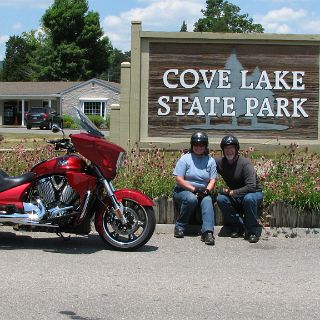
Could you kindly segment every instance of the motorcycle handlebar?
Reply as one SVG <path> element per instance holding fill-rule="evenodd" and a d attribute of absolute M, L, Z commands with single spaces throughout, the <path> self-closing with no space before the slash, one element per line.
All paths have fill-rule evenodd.
<path fill-rule="evenodd" d="M 46 140 L 47 143 L 51 144 L 55 144 L 59 141 L 60 141 L 60 139 L 58 140 Z"/>
<path fill-rule="evenodd" d="M 47 140 L 47 143 L 52 144 L 55 146 L 55 150 L 59 150 L 60 148 L 70 150 L 74 150 L 73 144 L 70 141 L 70 139 L 58 139 L 56 140 Z"/>

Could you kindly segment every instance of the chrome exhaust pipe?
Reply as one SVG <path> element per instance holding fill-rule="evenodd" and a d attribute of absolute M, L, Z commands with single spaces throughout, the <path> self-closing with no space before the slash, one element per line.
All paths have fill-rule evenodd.
<path fill-rule="evenodd" d="M 49 224 L 45 223 L 41 223 L 41 221 L 45 215 L 46 214 L 46 210 L 40 199 L 37 199 L 37 205 L 35 205 L 31 203 L 23 203 L 24 212 L 26 212 L 24 214 L 20 213 L 16 213 L 6 214 L 2 211 L 1 210 L 0 217 L 0 223 L 8 223 L 25 225 L 48 226 L 48 227 L 52 226 L 49 222 Z"/>
<path fill-rule="evenodd" d="M 10 214 L 0 214 L 0 223 L 11 223 L 22 224 L 39 222 L 38 215 L 36 214 L 25 214 L 17 213 L 14 213 Z"/>
<path fill-rule="evenodd" d="M 14 213 L 12 214 L 0 214 L 0 224 L 5 223 L 9 223 L 17 225 L 24 225 L 37 226 L 54 227 L 58 227 L 57 225 L 53 225 L 49 223 L 43 223 L 39 222 L 38 218 L 40 218 L 35 214 L 26 214 Z"/>

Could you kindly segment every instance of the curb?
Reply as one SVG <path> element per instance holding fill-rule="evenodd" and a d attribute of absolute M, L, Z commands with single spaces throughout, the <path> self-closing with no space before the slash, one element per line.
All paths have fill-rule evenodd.
<path fill-rule="evenodd" d="M 272 237 L 274 238 L 278 237 L 283 238 L 320 238 L 320 228 L 300 228 L 278 227 L 265 227 L 262 232 L 262 238 L 268 238 Z M 155 234 L 173 234 L 175 224 L 157 224 L 155 230 Z M 214 232 L 217 236 L 222 230 L 223 226 L 215 226 L 215 230 Z"/>

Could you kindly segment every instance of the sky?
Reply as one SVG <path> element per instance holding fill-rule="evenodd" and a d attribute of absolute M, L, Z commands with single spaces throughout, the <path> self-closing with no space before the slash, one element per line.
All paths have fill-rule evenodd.
<path fill-rule="evenodd" d="M 179 31 L 184 20 L 188 27 L 188 31 L 192 31 L 194 23 L 204 15 L 200 11 L 206 8 L 206 0 L 88 0 L 89 10 L 98 12 L 100 16 L 100 24 L 104 32 L 109 38 L 114 48 L 124 51 L 130 51 L 130 43 L 131 21 L 142 21 L 142 31 Z M 261 23 L 266 33 L 315 34 L 320 34 L 320 7 L 317 0 L 228 0 L 239 7 L 242 14 L 247 14 L 256 23 Z M 0 0 L 0 62 L 5 57 L 5 44 L 9 37 L 40 28 L 40 20 L 44 13 L 52 4 L 54 0 Z"/>

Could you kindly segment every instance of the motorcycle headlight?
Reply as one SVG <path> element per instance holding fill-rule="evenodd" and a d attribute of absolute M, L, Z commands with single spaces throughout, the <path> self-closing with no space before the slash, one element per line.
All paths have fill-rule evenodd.
<path fill-rule="evenodd" d="M 126 153 L 124 152 L 120 152 L 117 160 L 116 166 L 116 170 L 117 174 L 122 165 L 126 157 Z"/>

